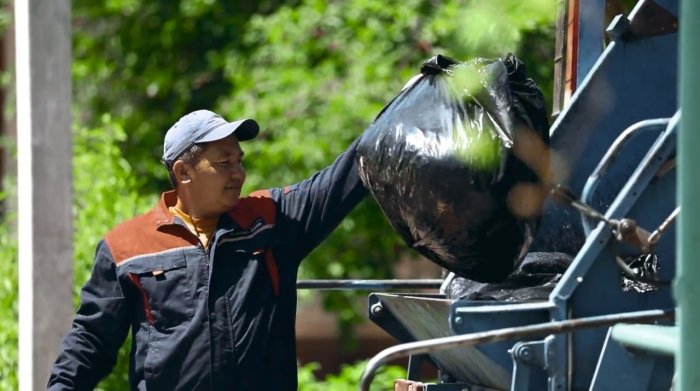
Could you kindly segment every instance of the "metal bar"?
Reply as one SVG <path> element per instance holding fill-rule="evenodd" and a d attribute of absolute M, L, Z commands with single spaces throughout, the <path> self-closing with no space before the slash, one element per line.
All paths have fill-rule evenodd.
<path fill-rule="evenodd" d="M 674 209 L 674 210 L 662 223 L 656 230 L 651 233 L 648 239 L 649 242 L 652 247 L 657 244 L 661 237 L 670 226 L 676 221 L 677 217 L 680 212 L 680 205 Z"/>
<path fill-rule="evenodd" d="M 599 184 L 601 178 L 608 170 L 617 157 L 624 146 L 637 136 L 648 131 L 655 131 L 659 133 L 663 132 L 667 128 L 670 118 L 643 120 L 632 125 L 623 131 L 615 140 L 597 166 L 588 178 L 584 186 L 581 196 L 581 201 L 588 205 L 592 205 L 594 201 L 593 197 Z M 583 217 L 582 222 L 584 227 L 584 231 L 587 235 L 594 229 L 598 222 L 596 220 L 594 225 L 587 219 Z"/>
<path fill-rule="evenodd" d="M 455 314 L 465 315 L 477 313 L 508 312 L 518 311 L 551 310 L 557 307 L 555 304 L 548 301 L 543 302 L 510 303 L 500 303 L 496 305 L 463 306 L 459 307 L 455 309 Z"/>
<path fill-rule="evenodd" d="M 527 326 L 513 327 L 446 337 L 397 345 L 386 349 L 376 355 L 369 361 L 361 379 L 360 386 L 360 391 L 368 391 L 377 369 L 386 362 L 398 358 L 405 357 L 412 354 L 421 354 L 443 349 L 477 345 L 514 339 L 541 336 L 559 333 L 565 333 L 576 330 L 608 326 L 619 323 L 630 322 L 643 323 L 663 319 L 673 319 L 675 310 L 649 310 L 642 311 L 607 315 L 545 323 Z"/>
<path fill-rule="evenodd" d="M 609 328 L 588 391 L 625 390 L 636 390 L 665 389 L 659 384 L 669 384 L 670 381 L 655 382 L 655 386 L 651 386 L 652 376 L 668 378 L 669 374 L 662 375 L 654 370 L 657 363 L 656 357 L 648 354 L 633 354 L 621 344 L 612 339 L 612 329 L 619 325 Z M 671 391 L 670 387 L 665 387 Z"/>
<path fill-rule="evenodd" d="M 553 100 L 552 117 L 556 117 L 560 112 L 565 103 L 565 98 L 566 94 L 565 90 L 566 85 L 565 81 L 566 77 L 565 69 L 566 65 L 566 46 L 567 16 L 567 0 L 557 0 L 557 14 L 555 44 L 554 67 Z"/>
<path fill-rule="evenodd" d="M 607 218 L 601 213 L 591 206 L 574 195 L 571 191 L 559 183 L 552 188 L 551 193 L 555 200 L 577 209 L 581 214 L 599 222 L 603 221 L 610 225 L 610 223 Z"/>
<path fill-rule="evenodd" d="M 408 362 L 406 380 L 419 380 L 421 367 L 424 361 L 425 355 L 410 355 Z"/>
<path fill-rule="evenodd" d="M 671 326 L 646 325 L 618 324 L 612 327 L 611 335 L 614 340 L 627 347 L 636 348 L 668 355 L 674 355 L 678 348 L 678 328 Z"/>
<path fill-rule="evenodd" d="M 680 104 L 682 111 L 678 143 L 678 180 L 677 185 L 678 203 L 682 208 L 678 223 L 677 258 L 676 278 L 674 292 L 679 312 L 680 346 L 675 358 L 678 379 L 677 386 L 679 391 L 700 390 L 700 372 L 696 369 L 700 358 L 700 338 L 697 333 L 700 326 L 700 313 L 695 302 L 700 291 L 697 281 L 700 277 L 700 263 L 697 258 L 700 251 L 700 191 L 700 172 L 698 152 L 700 148 L 700 111 L 696 108 L 700 100 L 700 75 L 697 71 L 697 65 L 700 58 L 700 26 L 697 22 L 700 17 L 700 1 L 682 1 L 680 5 L 680 55 L 679 72 Z"/>
<path fill-rule="evenodd" d="M 299 280 L 296 284 L 297 289 L 312 289 L 335 290 L 345 289 L 350 290 L 380 290 L 403 289 L 438 289 L 444 280 L 438 279 L 388 279 L 366 280 L 334 279 L 322 280 Z"/>
<path fill-rule="evenodd" d="M 676 151 L 677 145 L 676 139 L 678 126 L 681 116 L 679 111 L 671 119 L 668 128 L 652 147 L 639 166 L 628 180 L 606 212 L 606 219 L 620 218 L 626 215 L 662 166 L 664 165 L 664 161 Z M 588 270 L 599 256 L 612 236 L 612 232 L 609 226 L 599 225 L 586 239 L 585 244 L 550 295 L 550 300 L 560 305 L 566 305 L 566 302 L 581 283 Z"/>

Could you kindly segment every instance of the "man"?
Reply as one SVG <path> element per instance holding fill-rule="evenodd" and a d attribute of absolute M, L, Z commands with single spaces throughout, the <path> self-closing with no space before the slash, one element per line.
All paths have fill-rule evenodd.
<path fill-rule="evenodd" d="M 297 389 L 295 340 L 296 276 L 300 261 L 327 236 L 367 193 L 358 177 L 355 162 L 356 142 L 329 167 L 296 185 L 252 193 L 249 197 L 239 198 L 245 175 L 242 162 L 244 154 L 238 142 L 253 139 L 259 132 L 258 124 L 252 119 L 228 122 L 213 112 L 201 110 L 186 115 L 170 128 L 165 136 L 163 161 L 167 167 L 175 190 L 163 194 L 159 204 L 149 212 L 117 226 L 98 245 L 92 275 L 82 290 L 80 307 L 52 370 L 48 386 L 52 390 L 92 389 L 113 367 L 117 352 L 131 327 L 132 333 L 130 384 L 133 390 L 238 390 Z"/>

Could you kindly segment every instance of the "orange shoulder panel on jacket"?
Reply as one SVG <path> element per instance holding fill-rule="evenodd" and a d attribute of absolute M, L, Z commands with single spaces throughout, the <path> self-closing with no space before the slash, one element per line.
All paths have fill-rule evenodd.
<path fill-rule="evenodd" d="M 109 247 L 116 264 L 137 256 L 157 253 L 171 249 L 196 245 L 196 241 L 191 240 L 171 232 L 167 232 L 167 227 L 163 230 L 159 230 L 152 214 L 154 212 L 150 212 L 143 215 L 136 217 L 117 226 L 105 235 L 105 240 Z M 178 229 L 178 226 L 173 225 L 171 229 Z"/>
<path fill-rule="evenodd" d="M 235 220 L 242 228 L 249 228 L 257 219 L 262 218 L 266 224 L 274 224 L 276 219 L 277 205 L 271 197 L 269 190 L 254 191 L 249 196 L 241 198 L 239 201 L 229 213 L 229 216 Z"/>

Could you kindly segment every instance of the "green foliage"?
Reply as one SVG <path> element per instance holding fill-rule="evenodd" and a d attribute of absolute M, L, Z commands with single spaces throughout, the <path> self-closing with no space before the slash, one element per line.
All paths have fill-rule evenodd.
<path fill-rule="evenodd" d="M 494 133 L 485 131 L 481 131 L 474 129 L 467 124 L 464 127 L 464 131 L 459 133 L 455 132 L 453 137 L 455 152 L 455 157 L 468 164 L 474 169 L 483 170 L 487 172 L 497 171 L 502 150 L 501 143 Z"/>
<path fill-rule="evenodd" d="M 16 203 L 16 179 L 12 177 L 2 177 L 0 189 L 0 390 L 13 390 L 18 389 L 18 253 L 16 212 L 8 211 L 7 204 Z M 12 15 L 8 10 L 11 3 L 7 0 L 0 0 L 0 34 L 2 34 L 11 23 Z M 8 157 L 16 157 L 16 145 L 5 137 L 0 137 L 0 150 Z M 0 87 L 4 89 L 9 85 L 10 72 L 0 72 Z M 7 114 L 12 111 L 8 102 L 1 110 Z"/>
<path fill-rule="evenodd" d="M 223 77 L 222 48 L 240 57 L 248 55 L 240 39 L 252 14 L 272 12 L 279 2 L 274 0 L 248 2 L 199 0 L 151 0 L 142 2 L 130 0 L 111 0 L 105 3 L 88 0 L 75 0 L 73 4 L 74 34 L 74 62 L 73 71 L 76 107 L 82 108 L 78 114 L 79 123 L 95 125 L 99 123 L 102 114 L 109 113 L 127 129 L 129 137 L 121 143 L 124 155 L 131 164 L 135 174 L 150 179 L 143 183 L 143 192 L 158 192 L 168 184 L 160 162 L 162 139 L 166 130 L 179 116 L 195 109 L 214 108 L 218 99 L 228 93 L 232 87 L 231 82 Z"/>
<path fill-rule="evenodd" d="M 0 274 L 0 390 L 12 390 L 18 388 L 18 379 L 17 375 L 18 365 L 17 347 L 18 341 L 18 287 L 17 252 L 16 223 L 14 215 L 6 215 L 0 222 Z M 0 202 L 7 200 L 6 193 L 0 193 Z M 2 188 L 7 189 L 10 184 L 5 181 Z"/>
<path fill-rule="evenodd" d="M 206 0 L 109 0 L 105 2 L 77 0 L 73 1 L 75 120 L 74 186 L 76 295 L 90 273 L 95 244 L 111 226 L 151 207 L 160 191 L 168 186 L 166 173 L 158 161 L 164 131 L 181 115 L 198 108 L 212 108 L 231 118 L 250 116 L 259 119 L 264 130 L 259 140 L 244 145 L 248 153 L 248 190 L 294 183 L 327 164 L 359 134 L 427 57 L 440 53 L 464 60 L 477 56 L 499 56 L 511 50 L 524 60 L 548 97 L 551 92 L 554 3 L 548 0 L 446 0 L 328 1 L 320 0 L 233 2 Z M 305 263 L 300 275 L 305 278 L 380 278 L 390 276 L 392 263 L 403 248 L 374 202 L 364 202 Z M 17 389 L 17 246 L 12 215 L 1 222 L 0 254 L 0 389 Z M 315 367 L 307 366 L 300 371 L 301 389 L 354 389 L 361 373 L 352 366 L 320 383 L 310 377 Z M 338 313 L 346 331 L 350 322 L 363 316 L 353 302 L 342 294 L 327 295 L 324 303 Z M 124 389 L 127 371 L 127 346 L 121 350 L 117 370 L 100 385 L 100 389 Z M 10 23 L 9 13 L 1 12 L 0 30 Z M 392 373 L 388 379 L 402 377 Z"/>
<path fill-rule="evenodd" d="M 85 284 L 91 272 L 96 243 L 102 238 L 109 228 L 133 216 L 145 212 L 157 202 L 157 195 L 153 194 L 146 196 L 136 191 L 141 187 L 143 178 L 136 176 L 131 165 L 122 155 L 120 145 L 127 139 L 127 134 L 122 126 L 114 121 L 110 114 L 102 114 L 98 127 L 91 128 L 77 125 L 74 128 L 74 154 L 73 165 L 75 232 L 74 243 L 76 308 L 80 288 Z M 97 390 L 122 390 L 128 382 L 128 364 L 130 343 L 127 341 L 120 351 L 117 366 L 110 376 L 101 383 Z"/>
<path fill-rule="evenodd" d="M 434 2 L 429 0 L 345 1 L 306 0 L 295 2 L 219 2 L 203 0 L 153 0 L 146 2 L 112 0 L 106 5 L 85 0 L 75 0 L 75 76 L 77 104 L 90 110 L 81 111 L 81 122 L 94 124 L 102 113 L 110 113 L 129 135 L 120 145 L 136 176 L 154 179 L 141 182 L 140 193 L 152 194 L 168 186 L 165 173 L 159 161 L 163 133 L 180 115 L 197 108 L 212 108 L 228 118 L 253 117 L 260 121 L 263 133 L 255 142 L 246 143 L 248 179 L 246 190 L 285 185 L 300 180 L 326 165 L 356 138 L 426 58 L 439 53 L 466 60 L 478 56 L 500 56 L 511 50 L 531 64 L 545 64 L 533 73 L 538 80 L 551 80 L 554 15 L 553 2 L 541 0 L 459 1 Z M 384 278 L 390 276 L 392 263 L 404 248 L 376 205 L 369 200 L 354 211 L 331 237 L 303 262 L 301 278 Z M 351 301 L 342 292 L 326 296 L 325 304 L 336 309 L 351 309 Z M 518 51 L 530 37 L 535 37 L 534 50 Z M 343 310 L 340 317 L 348 322 L 361 316 Z"/>
<path fill-rule="evenodd" d="M 88 279 L 92 266 L 95 249 L 98 242 L 111 227 L 151 208 L 156 203 L 157 194 L 144 195 L 137 192 L 145 178 L 135 175 L 132 166 L 122 155 L 120 146 L 127 138 L 127 134 L 123 127 L 108 114 L 102 114 L 99 126 L 92 128 L 76 125 L 74 133 L 73 181 L 75 228 L 74 241 L 76 306 L 80 289 Z"/>
<path fill-rule="evenodd" d="M 295 183 L 328 164 L 370 124 L 374 117 L 428 57 L 439 53 L 463 60 L 478 57 L 500 56 L 511 50 L 528 64 L 531 73 L 549 97 L 551 89 L 554 13 L 549 1 L 483 0 L 385 0 L 326 1 L 322 0 L 231 2 L 208 0 L 109 0 L 105 2 L 73 0 L 74 45 L 75 191 L 75 218 L 76 294 L 90 272 L 95 244 L 111 226 L 151 207 L 159 193 L 169 186 L 166 173 L 159 161 L 164 133 L 183 113 L 207 107 L 229 118 L 254 117 L 262 124 L 261 137 L 245 145 L 248 179 L 245 191 Z M 374 202 L 362 203 L 304 263 L 300 278 L 389 278 L 393 262 L 406 251 Z M 326 294 L 324 304 L 339 316 L 343 330 L 350 330 L 352 322 L 365 317 L 347 293 Z M 123 389 L 126 382 L 127 355 L 125 347 L 120 354 L 117 370 L 99 386 L 103 389 Z M 355 388 L 360 374 L 352 373 Z"/>
<path fill-rule="evenodd" d="M 359 381 L 367 365 L 367 361 L 363 360 L 349 365 L 343 365 L 338 374 L 331 374 L 322 380 L 318 380 L 314 374 L 321 366 L 317 363 L 309 363 L 299 368 L 298 372 L 299 386 L 299 391 L 325 391 L 329 390 L 338 391 L 354 391 L 358 389 Z M 372 390 L 389 390 L 393 389 L 395 379 L 402 379 L 406 377 L 406 372 L 404 368 L 397 366 L 383 366 L 377 373 L 372 383 Z"/>
<path fill-rule="evenodd" d="M 294 7 L 286 6 L 269 15 L 254 15 L 243 39 L 250 48 L 249 57 L 239 57 L 232 51 L 221 53 L 226 60 L 223 76 L 236 88 L 219 102 L 220 111 L 231 117 L 246 115 L 261 119 L 265 141 L 249 144 L 249 186 L 264 187 L 293 182 L 328 163 L 368 126 L 371 120 L 417 70 L 420 63 L 431 55 L 442 52 L 462 60 L 478 56 L 499 56 L 508 51 L 516 52 L 523 35 L 539 26 L 549 17 L 550 23 L 554 18 L 554 8 L 547 10 L 541 2 L 499 1 L 500 6 L 488 5 L 495 2 L 468 2 L 470 11 L 485 7 L 494 12 L 520 12 L 516 17 L 486 19 L 497 25 L 498 31 L 508 31 L 510 35 L 501 37 L 501 46 L 481 45 L 481 41 L 465 40 L 464 29 L 474 32 L 485 22 L 464 11 L 463 2 L 445 2 L 437 6 L 423 0 L 404 0 L 336 2 L 308 0 Z M 399 257 L 396 248 L 403 248 L 374 202 L 367 202 L 355 211 L 324 244 L 308 257 L 302 267 L 302 276 L 340 278 L 380 278 L 389 276 L 391 262 Z M 362 315 L 353 310 L 352 301 L 339 292 L 325 295 L 325 305 L 338 311 L 342 321 L 353 321 Z M 476 148 L 489 150 L 488 146 L 481 142 Z M 527 21 L 536 16 L 535 23 Z"/>

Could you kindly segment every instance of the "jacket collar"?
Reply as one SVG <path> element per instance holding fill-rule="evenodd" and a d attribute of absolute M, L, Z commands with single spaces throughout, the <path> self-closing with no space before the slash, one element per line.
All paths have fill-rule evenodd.
<path fill-rule="evenodd" d="M 180 219 L 175 216 L 170 212 L 169 208 L 176 205 L 177 201 L 177 194 L 175 190 L 170 190 L 162 194 L 158 203 L 152 212 L 153 218 L 157 228 L 159 229 L 164 226 L 176 224 L 180 225 L 184 225 L 184 223 L 179 223 Z M 220 214 L 219 223 L 219 227 L 226 230 L 235 230 L 240 228 L 235 222 L 227 213 Z"/>
<path fill-rule="evenodd" d="M 157 227 L 159 228 L 165 225 L 169 225 L 176 224 L 175 217 L 169 210 L 169 207 L 176 205 L 177 201 L 177 195 L 175 190 L 173 190 L 162 193 L 161 197 L 158 203 L 152 212 L 154 221 Z"/>

